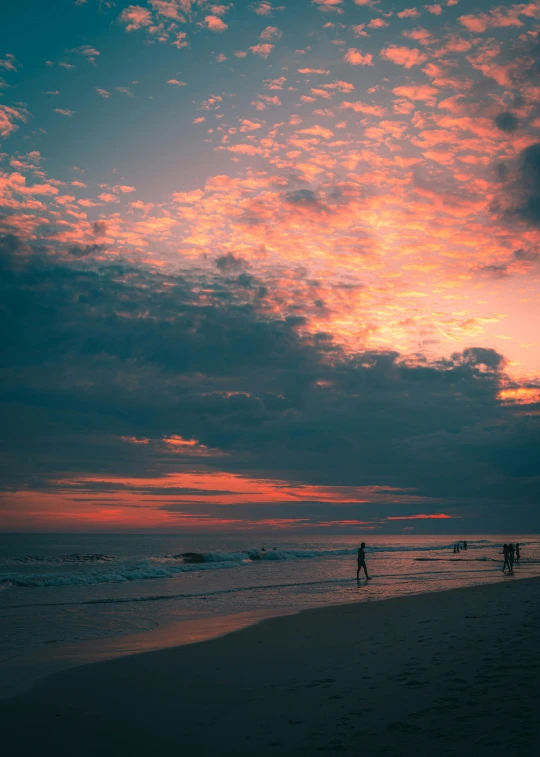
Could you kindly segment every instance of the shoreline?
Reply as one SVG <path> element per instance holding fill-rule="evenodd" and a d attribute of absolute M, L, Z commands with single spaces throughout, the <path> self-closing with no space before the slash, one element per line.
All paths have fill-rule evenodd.
<path fill-rule="evenodd" d="M 310 755 L 322 750 L 332 753 L 388 744 L 392 751 L 379 754 L 413 754 L 402 745 L 413 743 L 415 756 L 439 747 L 447 754 L 470 753 L 474 741 L 475 756 L 499 754 L 492 732 L 497 731 L 505 750 L 540 746 L 540 652 L 540 578 L 528 578 L 388 599 L 320 607 L 264 620 L 219 638 L 84 665 L 50 675 L 27 693 L 0 702 L 2 729 L 15 746 L 14 756 L 26 757 L 43 746 L 43 728 L 50 736 L 48 749 L 57 756 L 68 755 L 76 742 L 79 755 L 95 754 L 101 743 L 110 744 L 111 753 L 158 757 L 176 749 L 197 749 L 198 755 L 246 755 L 251 754 Z M 88 733 L 88 722 L 93 724 L 87 742 L 79 746 L 80 732 Z M 35 732 L 24 728 L 25 721 L 35 724 Z"/>
<path fill-rule="evenodd" d="M 51 640 L 46 646 L 42 644 L 24 653 L 17 653 L 0 663 L 0 701 L 24 694 L 49 676 L 61 671 L 127 656 L 150 653 L 216 639 L 260 623 L 267 619 L 285 617 L 289 615 L 334 607 L 347 607 L 358 603 L 387 602 L 408 597 L 443 593 L 504 583 L 506 577 L 502 575 L 495 580 L 466 587 L 439 588 L 400 596 L 393 596 L 380 599 L 369 597 L 359 600 L 329 602 L 325 606 L 317 605 L 300 609 L 287 605 L 277 608 L 270 608 L 170 622 L 150 630 L 79 641 L 66 642 Z M 530 580 L 530 576 L 520 578 L 519 573 L 512 577 L 514 581 Z M 356 585 L 356 579 L 350 578 L 351 585 Z M 362 578 L 360 586 L 368 584 Z"/>
<path fill-rule="evenodd" d="M 79 641 L 68 642 L 52 640 L 23 653 L 16 653 L 0 663 L 0 701 L 24 694 L 49 676 L 61 671 L 127 656 L 157 652 L 220 638 L 272 618 L 286 617 L 293 614 L 339 607 L 346 607 L 359 603 L 388 602 L 409 597 L 452 592 L 470 588 L 479 588 L 503 583 L 511 577 L 504 574 L 492 581 L 463 587 L 440 588 L 378 599 L 370 596 L 362 599 L 345 602 L 338 600 L 322 606 L 317 604 L 299 609 L 286 604 L 278 608 L 269 608 L 169 622 L 154 629 Z M 518 574 L 511 576 L 513 581 L 532 580 L 531 575 L 521 578 Z M 356 579 L 350 578 L 351 585 L 356 585 Z M 360 587 L 368 583 L 361 579 Z"/>

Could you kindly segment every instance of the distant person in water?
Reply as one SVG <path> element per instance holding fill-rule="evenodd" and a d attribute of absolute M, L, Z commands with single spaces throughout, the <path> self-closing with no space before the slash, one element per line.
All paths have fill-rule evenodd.
<path fill-rule="evenodd" d="M 464 541 L 463 544 L 463 548 L 466 552 L 467 548 L 467 541 Z"/>
<path fill-rule="evenodd" d="M 515 556 L 516 562 L 518 562 L 519 564 L 520 558 L 520 544 L 518 543 L 516 543 L 516 547 Z"/>
<path fill-rule="evenodd" d="M 513 543 L 508 544 L 508 560 L 510 568 L 510 572 L 513 572 L 513 568 L 515 557 L 515 548 Z"/>
<path fill-rule="evenodd" d="M 503 571 L 503 573 L 508 566 L 509 573 L 510 571 L 509 554 L 509 549 L 507 544 L 504 544 L 502 553 L 504 557 Z"/>
<path fill-rule="evenodd" d="M 365 559 L 365 542 L 362 542 L 360 547 L 358 550 L 358 559 L 357 578 L 358 581 L 360 577 L 360 570 L 363 568 L 365 574 L 366 580 L 370 580 L 367 569 Z"/>

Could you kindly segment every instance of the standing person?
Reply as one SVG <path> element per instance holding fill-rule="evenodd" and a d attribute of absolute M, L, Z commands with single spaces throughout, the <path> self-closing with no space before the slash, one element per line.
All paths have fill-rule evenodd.
<path fill-rule="evenodd" d="M 360 570 L 363 568 L 366 578 L 366 580 L 370 580 L 367 569 L 365 559 L 365 542 L 362 542 L 360 547 L 358 550 L 358 563 L 357 576 L 357 580 L 359 580 L 360 574 Z"/>
<path fill-rule="evenodd" d="M 454 544 L 453 549 L 453 553 L 455 554 L 457 553 L 456 544 Z"/>
<path fill-rule="evenodd" d="M 506 568 L 507 566 L 510 572 L 509 555 L 509 549 L 507 544 L 503 544 L 503 551 L 502 553 L 504 557 L 503 572 L 504 572 Z"/>
<path fill-rule="evenodd" d="M 515 556 L 515 550 L 514 545 L 515 544 L 511 543 L 508 546 L 508 559 L 510 568 L 510 572 L 513 572 L 513 567 Z"/>
<path fill-rule="evenodd" d="M 518 562 L 519 564 L 520 558 L 520 544 L 518 543 L 516 543 L 516 553 L 515 558 L 517 563 Z"/>
<path fill-rule="evenodd" d="M 467 548 L 467 541 L 463 541 L 463 548 L 466 552 Z"/>

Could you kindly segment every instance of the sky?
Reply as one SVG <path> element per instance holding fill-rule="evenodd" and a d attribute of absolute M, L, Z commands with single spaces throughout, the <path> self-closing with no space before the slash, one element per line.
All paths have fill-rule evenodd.
<path fill-rule="evenodd" d="M 454 0 L 424 5 L 388 0 L 283 0 L 217 4 L 203 0 L 141 0 L 139 4 L 101 0 L 30 1 L 3 6 L 0 29 L 0 405 L 0 528 L 6 531 L 86 531 L 380 533 L 526 533 L 540 530 L 540 0 L 516 4 Z"/>

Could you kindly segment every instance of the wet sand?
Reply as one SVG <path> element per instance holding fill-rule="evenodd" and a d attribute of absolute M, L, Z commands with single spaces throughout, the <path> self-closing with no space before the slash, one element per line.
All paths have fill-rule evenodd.
<path fill-rule="evenodd" d="M 497 757 L 510 754 L 540 755 L 540 579 L 515 580 L 511 576 L 498 584 L 388 600 L 311 610 L 287 617 L 274 618 L 214 640 L 87 665 L 54 674 L 23 695 L 0 702 L 0 728 L 2 748 L 9 757 L 52 756 L 161 757 L 172 755 L 224 756 L 271 755 L 363 754 L 377 757 L 434 756 Z"/>

